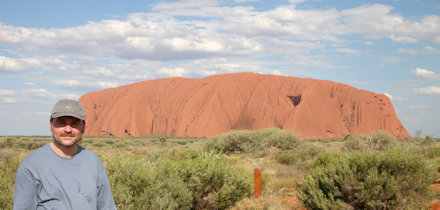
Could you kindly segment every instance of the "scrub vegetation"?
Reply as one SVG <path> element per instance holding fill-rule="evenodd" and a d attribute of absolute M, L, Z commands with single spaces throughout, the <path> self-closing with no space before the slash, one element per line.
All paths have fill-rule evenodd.
<path fill-rule="evenodd" d="M 242 130 L 229 132 L 208 138 L 183 138 L 167 136 L 149 136 L 120 138 L 114 137 L 84 137 L 80 144 L 96 153 L 102 159 L 108 174 L 118 209 L 293 209 L 303 207 L 311 209 L 427 209 L 431 204 L 440 200 L 439 194 L 431 189 L 432 183 L 437 180 L 440 167 L 440 141 L 428 136 L 405 140 L 397 140 L 385 131 L 379 131 L 361 136 L 349 135 L 343 139 L 302 139 L 298 134 L 275 128 L 270 128 L 257 131 Z M 0 209 L 12 209 L 15 174 L 19 163 L 30 152 L 51 141 L 51 137 L 0 137 Z M 262 172 L 263 193 L 261 197 L 257 199 L 252 196 L 253 188 L 253 172 L 256 167 Z"/>

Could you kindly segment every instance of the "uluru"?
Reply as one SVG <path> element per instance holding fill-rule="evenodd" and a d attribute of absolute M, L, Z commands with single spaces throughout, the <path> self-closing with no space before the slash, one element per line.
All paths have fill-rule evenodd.
<path fill-rule="evenodd" d="M 85 94 L 79 100 L 86 110 L 86 126 L 85 135 L 100 136 L 120 136 L 167 135 L 185 137 L 206 137 L 233 130 L 255 130 L 272 127 L 276 127 L 299 133 L 304 138 L 342 138 L 349 134 L 359 135 L 381 130 L 385 130 L 399 138 L 409 138 L 410 136 L 396 115 L 390 99 L 385 95 L 355 88 L 345 84 L 324 80 L 249 73 L 235 73 L 212 76 L 200 79 L 178 77 L 158 79 L 145 81 Z"/>

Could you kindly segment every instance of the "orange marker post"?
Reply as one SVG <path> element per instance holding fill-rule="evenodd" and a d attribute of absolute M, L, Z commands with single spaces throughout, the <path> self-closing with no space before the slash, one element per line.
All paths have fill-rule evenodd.
<path fill-rule="evenodd" d="M 253 195 L 256 199 L 257 198 L 261 197 L 262 193 L 262 178 L 261 171 L 259 169 L 255 168 L 254 171 L 254 191 Z"/>

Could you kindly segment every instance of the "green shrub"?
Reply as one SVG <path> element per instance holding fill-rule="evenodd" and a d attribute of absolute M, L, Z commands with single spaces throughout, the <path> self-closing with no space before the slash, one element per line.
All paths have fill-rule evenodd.
<path fill-rule="evenodd" d="M 428 136 L 424 137 L 426 138 L 417 138 L 416 141 L 422 146 L 430 146 L 434 143 L 434 139 L 432 137 Z"/>
<path fill-rule="evenodd" d="M 345 142 L 344 145 L 346 150 L 349 151 L 366 151 L 371 152 L 378 151 L 382 151 L 393 148 L 393 147 L 396 143 L 396 137 L 383 130 L 379 130 L 379 131 L 358 137 L 354 135 L 350 134 L 348 135 L 344 138 Z"/>
<path fill-rule="evenodd" d="M 115 156 L 104 160 L 118 209 L 224 209 L 232 205 L 245 197 L 250 195 L 253 181 L 242 172 L 230 166 L 221 158 L 221 154 L 211 153 L 204 153 L 181 160 L 173 160 L 167 157 L 161 157 L 154 161 L 149 160 L 142 157 L 132 156 Z"/>
<path fill-rule="evenodd" d="M 267 128 L 269 129 L 265 129 L 257 131 L 256 130 L 257 135 L 261 135 L 264 140 L 264 145 L 267 146 L 271 146 L 284 150 L 291 150 L 296 148 L 300 143 L 300 138 L 299 134 L 295 134 L 295 133 L 277 128 Z"/>
<path fill-rule="evenodd" d="M 109 145 L 113 145 L 115 142 L 112 140 L 108 139 L 104 141 L 106 142 L 105 143 Z"/>
<path fill-rule="evenodd" d="M 393 209 L 404 206 L 408 203 L 416 203 L 420 201 L 413 199 L 415 195 L 424 195 L 434 178 L 434 171 L 421 156 L 401 150 L 391 150 L 387 152 L 373 153 L 363 153 L 357 152 L 345 154 L 328 154 L 320 155 L 315 161 L 310 173 L 304 176 L 303 183 L 299 184 L 299 188 L 297 194 L 300 201 L 307 207 L 313 209 L 340 209 L 344 208 L 367 209 Z"/>
<path fill-rule="evenodd" d="M 275 160 L 280 163 L 286 165 L 292 165 L 297 162 L 300 158 L 298 154 L 292 151 L 278 151 L 275 156 Z"/>
<path fill-rule="evenodd" d="M 233 131 L 224 133 L 214 136 L 210 138 L 208 144 L 207 143 L 208 150 L 214 149 L 218 151 L 221 151 L 227 154 L 234 153 L 234 152 L 241 153 L 259 153 L 264 152 L 268 149 L 263 146 L 262 137 L 257 135 L 255 131 L 241 130 Z"/>
<path fill-rule="evenodd" d="M 13 200 L 14 192 L 14 187 L 15 177 L 18 166 L 20 162 L 20 160 L 18 156 L 9 156 L 0 161 L 0 167 L 0 209 L 12 209 Z"/>
<path fill-rule="evenodd" d="M 298 165 L 304 165 L 306 161 L 309 165 L 311 161 L 320 154 L 324 153 L 326 151 L 325 150 L 322 146 L 318 145 L 304 143 L 298 146 L 291 150 L 282 150 L 278 151 L 275 155 L 275 160 L 280 163 L 286 165 L 294 165 L 295 163 Z"/>
<path fill-rule="evenodd" d="M 165 144 L 167 141 L 168 140 L 164 137 L 160 137 L 159 140 L 159 141 L 161 144 Z"/>
<path fill-rule="evenodd" d="M 114 148 L 127 148 L 129 145 L 125 142 L 121 140 L 122 141 L 119 141 L 112 145 Z"/>
<path fill-rule="evenodd" d="M 431 158 L 435 158 L 440 157 L 440 148 L 428 148 L 426 153 L 427 153 L 426 155 L 427 157 L 433 159 Z"/>
<path fill-rule="evenodd" d="M 0 139 L 0 148 L 11 147 L 12 147 L 14 139 L 13 138 L 9 138 L 9 137 L 5 139 Z"/>
<path fill-rule="evenodd" d="M 179 175 L 187 185 L 192 193 L 193 200 L 192 201 L 194 209 L 224 209 L 232 205 L 236 202 L 250 195 L 252 187 L 252 179 L 240 171 L 230 166 L 222 159 L 220 154 L 212 152 L 208 153 L 201 153 L 197 158 L 187 159 L 179 161 Z"/>
<path fill-rule="evenodd" d="M 171 170 L 176 167 L 172 162 L 165 159 L 161 159 L 154 162 L 138 157 L 132 156 L 125 156 L 117 155 L 104 160 L 111 185 L 112 185 L 113 195 L 118 209 L 190 209 L 191 205 L 191 200 L 190 193 L 183 182 L 178 176 L 175 170 Z"/>
<path fill-rule="evenodd" d="M 100 148 L 106 146 L 106 144 L 102 142 L 95 142 L 92 144 L 95 148 L 96 147 Z"/>
<path fill-rule="evenodd" d="M 211 137 L 208 141 L 207 146 L 207 150 L 213 149 L 219 151 L 221 151 L 227 154 L 234 153 L 245 153 L 250 154 L 254 156 L 264 156 L 268 152 L 270 147 L 276 147 L 283 150 L 288 150 L 296 148 L 300 143 L 300 139 L 299 135 L 289 131 L 276 128 L 269 128 L 265 129 L 256 131 L 242 130 L 232 131 L 224 133 Z"/>

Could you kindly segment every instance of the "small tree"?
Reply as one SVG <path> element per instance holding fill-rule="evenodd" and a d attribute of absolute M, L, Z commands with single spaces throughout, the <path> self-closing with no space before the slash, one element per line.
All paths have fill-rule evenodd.
<path fill-rule="evenodd" d="M 412 195 L 423 195 L 427 190 L 434 177 L 434 171 L 422 157 L 402 150 L 392 150 L 387 152 L 371 153 L 364 153 L 358 152 L 343 154 L 326 154 L 318 156 L 309 174 L 305 175 L 303 181 L 300 185 L 297 193 L 300 201 L 307 207 L 313 209 L 344 209 L 348 208 L 363 209 L 396 209 L 405 205 L 409 202 L 420 202 Z"/>
<path fill-rule="evenodd" d="M 415 136 L 414 134 L 415 138 L 420 139 L 421 139 L 423 135 L 423 131 L 419 129 L 415 131 Z"/>
<path fill-rule="evenodd" d="M 393 146 L 396 142 L 396 138 L 392 135 L 386 131 L 382 130 L 379 130 L 379 131 L 358 137 L 351 134 L 347 135 L 344 139 L 345 139 L 345 149 L 349 151 L 365 151 L 369 152 L 382 151 L 392 148 Z"/>

